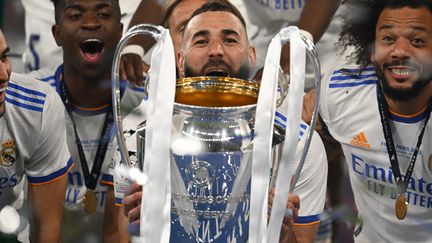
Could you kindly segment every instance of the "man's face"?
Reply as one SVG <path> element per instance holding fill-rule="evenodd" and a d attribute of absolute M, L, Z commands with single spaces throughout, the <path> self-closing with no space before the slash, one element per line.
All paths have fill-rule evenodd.
<path fill-rule="evenodd" d="M 120 17 L 118 11 L 118 6 L 115 0 L 64 0 L 63 4 L 58 5 L 60 14 L 58 22 L 52 29 L 54 37 L 58 45 L 63 47 L 64 55 L 64 61 L 65 65 L 69 65 L 84 75 L 90 76 L 98 76 L 110 69 L 113 58 L 114 52 L 122 34 L 122 25 L 120 22 Z"/>
<path fill-rule="evenodd" d="M 183 32 L 185 23 L 190 17 L 194 11 L 200 7 L 209 0 L 183 0 L 178 4 L 172 12 L 168 20 L 168 25 L 172 39 L 176 56 L 180 51 Z"/>
<path fill-rule="evenodd" d="M 397 101 L 408 101 L 414 98 L 426 87 L 431 88 L 432 70 L 432 13 L 425 7 L 416 9 L 406 7 L 398 9 L 384 9 L 379 17 L 376 28 L 376 38 L 371 58 L 381 79 L 384 92 L 390 98 Z"/>
<path fill-rule="evenodd" d="M 245 30 L 240 20 L 234 15 L 228 12 L 220 11 L 214 12 L 205 12 L 194 17 L 186 27 L 182 44 L 182 48 L 178 66 L 180 70 L 180 75 L 184 77 L 197 76 L 226 76 L 244 79 L 248 79 L 250 69 L 255 63 L 255 49 L 249 44 Z"/>
<path fill-rule="evenodd" d="M 9 47 L 8 47 L 4 36 L 2 32 L 0 30 L 0 63 L 1 61 L 0 68 L 0 115 L 1 117 L 4 113 L 5 109 L 5 105 L 6 89 L 10 78 L 11 72 L 12 71 L 11 64 L 8 58 L 9 52 Z"/>

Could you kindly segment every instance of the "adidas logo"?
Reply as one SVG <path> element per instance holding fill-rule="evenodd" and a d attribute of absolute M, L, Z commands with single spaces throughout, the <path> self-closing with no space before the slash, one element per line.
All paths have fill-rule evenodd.
<path fill-rule="evenodd" d="M 371 147 L 371 146 L 367 141 L 366 137 L 362 131 L 361 133 L 356 136 L 351 140 L 351 144 L 355 146 L 370 149 Z"/>

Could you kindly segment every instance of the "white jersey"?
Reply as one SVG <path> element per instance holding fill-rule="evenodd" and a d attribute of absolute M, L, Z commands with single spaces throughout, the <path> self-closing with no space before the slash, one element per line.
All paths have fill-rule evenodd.
<path fill-rule="evenodd" d="M 256 65 L 256 69 L 263 67 L 268 47 L 272 38 L 283 28 L 289 26 L 297 26 L 300 15 L 307 0 L 284 1 L 282 0 L 233 0 L 233 2 L 240 11 L 246 22 L 248 35 L 252 44 L 256 49 L 257 58 Z M 321 64 L 321 69 L 324 73 L 332 67 L 342 59 L 335 44 L 338 40 L 340 29 L 338 19 L 334 18 L 316 46 L 319 56 Z M 313 67 L 308 67 L 308 82 L 305 89 L 313 88 L 312 77 Z"/>
<path fill-rule="evenodd" d="M 54 10 L 54 6 L 51 0 L 21 0 L 25 13 L 25 21 L 26 47 L 24 59 L 27 71 L 37 70 L 45 67 L 51 64 L 58 65 L 63 62 L 63 56 L 61 47 L 57 46 L 51 31 L 51 27 L 55 24 Z M 122 15 L 121 16 L 121 21 L 124 26 L 123 30 L 126 31 L 133 14 L 141 1 L 142 0 L 121 0 L 119 3 Z"/>
<path fill-rule="evenodd" d="M 21 208 L 24 199 L 25 179 L 32 185 L 44 185 L 65 176 L 72 167 L 73 163 L 66 144 L 66 135 L 64 122 L 64 109 L 58 96 L 48 85 L 43 84 L 23 75 L 12 73 L 6 92 L 5 111 L 0 120 L 0 209 L 9 204 L 16 209 Z"/>
<path fill-rule="evenodd" d="M 78 135 L 81 141 L 83 149 L 87 162 L 89 171 L 91 172 L 99 142 L 102 129 L 107 112 L 112 107 L 109 105 L 94 109 L 86 109 L 73 106 L 72 111 L 73 118 L 77 128 Z M 72 156 L 76 162 L 69 174 L 68 186 L 66 192 L 66 214 L 73 213 L 80 220 L 81 224 L 83 219 L 88 217 L 84 212 L 82 201 L 86 191 L 85 181 L 76 142 L 73 124 L 66 110 L 66 125 L 68 146 Z M 105 194 L 108 188 L 107 186 L 113 185 L 113 177 L 110 173 L 109 166 L 117 146 L 115 136 L 112 136 L 106 152 L 96 187 L 94 191 L 98 201 L 97 216 L 92 216 L 92 219 L 99 218 L 98 227 L 101 228 L 102 218 L 105 205 Z M 122 93 L 121 106 L 129 111 L 139 104 L 144 95 L 144 89 L 134 87 L 127 85 L 122 85 Z M 60 88 L 61 77 L 63 72 L 63 67 L 61 65 L 56 69 L 42 69 L 28 74 L 49 84 L 59 92 Z M 86 228 L 84 223 L 81 227 Z"/>
<path fill-rule="evenodd" d="M 387 151 L 378 109 L 377 94 L 377 77 L 373 66 L 366 67 L 359 75 L 360 67 L 349 65 L 337 69 L 325 78 L 323 85 L 322 100 L 320 109 L 321 115 L 332 136 L 341 143 L 346 159 L 358 214 L 361 221 L 354 232 L 355 242 L 431 242 L 432 236 L 432 164 L 431 160 L 432 146 L 432 121 L 428 122 L 406 195 L 409 206 L 407 215 L 404 220 L 398 220 L 394 214 L 397 190 Z M 426 111 L 416 115 L 408 117 L 390 113 L 390 122 L 402 176 L 406 171 L 421 129 L 424 124 Z"/>
<path fill-rule="evenodd" d="M 323 211 L 326 195 L 327 167 L 327 159 L 323 144 L 318 134 L 315 131 L 303 169 L 294 191 L 300 197 L 301 205 L 295 225 L 299 226 L 306 225 L 316 224 L 320 222 L 320 218 Z M 125 125 L 127 136 L 130 138 L 126 141 L 128 146 L 130 158 L 132 162 L 137 162 L 136 143 L 137 140 L 135 131 L 136 125 L 143 121 L 145 118 L 138 119 L 135 114 L 132 119 L 125 118 L 125 122 L 129 124 L 135 124 L 129 129 Z M 121 201 L 124 195 L 124 191 L 130 183 L 126 177 L 120 173 L 114 173 L 114 182 L 116 201 L 117 205 L 122 205 Z M 304 134 L 308 128 L 308 124 L 302 123 L 300 130 L 300 138 L 295 160 L 298 164 L 302 152 L 305 140 Z M 285 127 L 286 118 L 277 112 L 275 121 L 279 126 Z M 247 230 L 244 228 L 248 221 L 246 220 L 240 225 L 239 223 L 237 230 L 243 231 L 243 235 L 239 236 L 243 239 L 247 236 Z M 171 242 L 182 242 L 186 239 L 180 238 L 175 238 L 176 236 L 171 234 Z M 180 230 L 178 225 L 173 225 L 171 231 L 175 231 Z M 296 163 L 294 170 L 298 165 Z M 117 167 L 116 170 L 121 169 Z M 117 163 L 122 163 L 118 161 Z"/>

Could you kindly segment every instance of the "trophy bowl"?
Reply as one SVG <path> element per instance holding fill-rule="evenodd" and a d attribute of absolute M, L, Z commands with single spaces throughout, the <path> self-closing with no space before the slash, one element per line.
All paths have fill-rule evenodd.
<path fill-rule="evenodd" d="M 237 242 L 246 242 L 248 237 L 248 229 L 252 153 L 255 113 L 256 105 L 259 89 L 259 83 L 239 79 L 224 77 L 191 77 L 177 80 L 173 119 L 171 155 L 171 241 L 180 242 L 209 242 L 237 240 Z M 138 161 L 143 160 L 144 156 L 145 132 L 145 123 L 138 130 Z M 278 126 L 273 137 L 273 145 L 279 145 L 283 140 L 283 131 Z M 274 153 L 278 146 L 274 146 Z"/>

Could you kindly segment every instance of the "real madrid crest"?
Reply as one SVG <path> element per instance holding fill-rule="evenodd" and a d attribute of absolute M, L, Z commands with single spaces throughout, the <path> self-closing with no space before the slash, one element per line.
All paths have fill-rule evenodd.
<path fill-rule="evenodd" d="M 5 166 L 11 166 L 16 160 L 16 146 L 15 142 L 11 139 L 9 139 L 4 142 L 3 142 L 1 146 L 2 146 L 0 153 L 0 165 Z"/>

